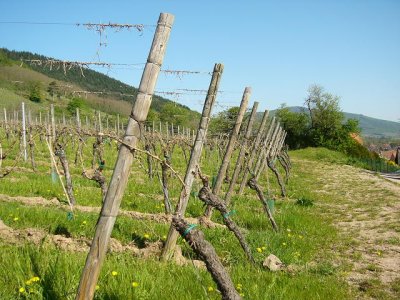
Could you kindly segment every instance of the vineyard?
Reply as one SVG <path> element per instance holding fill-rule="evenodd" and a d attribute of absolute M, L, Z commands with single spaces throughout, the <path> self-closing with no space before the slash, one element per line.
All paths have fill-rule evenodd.
<path fill-rule="evenodd" d="M 84 120 L 78 107 L 73 113 L 73 119 L 55 112 L 54 105 L 49 106 L 46 114 L 31 111 L 25 102 L 13 112 L 4 108 L 0 125 L 0 299 L 285 299 L 351 299 L 358 296 L 396 300 L 400 290 L 399 268 L 398 207 L 396 200 L 400 191 L 398 185 L 347 165 L 344 155 L 324 149 L 309 149 L 290 152 L 285 144 L 286 133 L 277 120 L 266 111 L 260 121 L 256 117 L 259 102 L 248 108 L 252 91 L 249 86 L 244 89 L 237 116 L 229 133 L 211 134 L 208 130 L 224 69 L 223 64 L 215 64 L 198 126 L 195 130 L 172 124 L 146 121 L 173 21 L 173 15 L 161 14 L 131 113 L 120 119 L 99 111 Z M 357 228 L 372 218 L 385 220 L 373 225 L 386 227 L 380 243 L 362 244 L 370 231 L 356 233 Z M 361 183 L 370 189 L 367 197 L 379 197 L 379 204 L 363 203 Z M 346 209 L 364 213 L 353 217 Z M 386 264 L 389 257 L 395 264 Z"/>

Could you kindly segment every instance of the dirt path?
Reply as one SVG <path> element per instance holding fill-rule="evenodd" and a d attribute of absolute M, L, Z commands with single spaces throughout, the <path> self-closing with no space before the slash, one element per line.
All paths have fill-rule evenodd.
<path fill-rule="evenodd" d="M 37 197 L 9 196 L 4 194 L 0 194 L 0 202 L 17 202 L 25 205 L 32 206 L 55 207 L 62 209 L 69 212 L 69 206 L 65 204 L 60 203 L 56 198 L 49 200 L 42 197 Z M 146 220 L 153 221 L 159 223 L 171 223 L 172 219 L 172 215 L 167 215 L 163 213 L 157 214 L 147 213 L 132 211 L 120 210 L 119 215 L 127 216 L 137 220 Z M 187 217 L 186 220 L 193 224 L 197 224 L 201 223 L 204 227 L 211 228 L 219 227 L 221 228 L 225 228 L 225 225 L 219 224 L 206 219 L 200 218 L 201 219 Z M 99 207 L 85 206 L 75 205 L 74 210 L 82 212 L 93 213 L 99 213 L 101 208 Z"/>
<path fill-rule="evenodd" d="M 320 208 L 321 212 L 332 218 L 335 225 L 345 238 L 351 238 L 352 242 L 346 245 L 344 253 L 338 253 L 341 260 L 353 263 L 353 268 L 347 275 L 348 282 L 363 292 L 373 288 L 380 288 L 391 297 L 394 283 L 400 289 L 400 184 L 391 182 L 386 179 L 351 166 L 328 164 L 321 164 L 314 161 L 307 161 L 299 160 L 295 162 L 307 167 L 319 181 L 313 182 L 314 186 L 318 185 L 318 193 L 327 195 L 331 200 L 321 201 Z M 381 298 L 378 294 L 377 298 Z"/>

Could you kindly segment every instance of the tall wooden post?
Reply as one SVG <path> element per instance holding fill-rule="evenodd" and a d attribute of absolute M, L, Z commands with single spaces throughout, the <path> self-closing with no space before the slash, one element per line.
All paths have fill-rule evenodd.
<path fill-rule="evenodd" d="M 78 130 L 82 129 L 81 128 L 80 115 L 80 113 L 79 108 L 76 108 L 76 121 Z"/>
<path fill-rule="evenodd" d="M 244 91 L 239 111 L 234 128 L 233 129 L 226 150 L 224 157 L 222 162 L 212 191 L 214 195 L 218 195 L 222 186 L 223 180 L 225 176 L 228 166 L 230 160 L 232 155 L 237 138 L 238 137 L 244 114 L 247 108 L 247 106 L 251 93 L 251 87 L 246 87 Z M 212 212 L 212 206 L 208 205 L 205 212 L 204 216 L 210 219 Z"/>
<path fill-rule="evenodd" d="M 271 137 L 275 128 L 278 126 L 275 122 L 276 121 L 275 117 L 274 117 L 271 122 L 267 133 L 262 144 L 261 149 L 258 156 L 255 164 L 254 167 L 250 166 L 249 166 L 251 169 L 253 174 L 256 174 L 262 162 L 266 147 L 268 147 L 268 144 L 271 139 Z"/>
<path fill-rule="evenodd" d="M 265 130 L 265 126 L 268 118 L 268 114 L 269 114 L 268 110 L 265 110 L 256 138 L 254 142 L 250 156 L 248 160 L 247 160 L 243 169 L 243 175 L 239 190 L 238 195 L 241 195 L 247 183 L 249 173 L 248 168 L 251 168 L 252 165 L 256 155 L 259 150 L 259 147 Z"/>
<path fill-rule="evenodd" d="M 280 134 L 282 129 L 278 122 L 277 125 L 272 136 L 271 141 L 270 140 L 267 150 L 263 149 L 264 151 L 261 162 L 259 166 L 258 170 L 255 170 L 255 177 L 257 181 L 267 163 L 269 156 L 275 145 Z"/>
<path fill-rule="evenodd" d="M 203 109 L 202 115 L 193 148 L 191 154 L 184 181 L 185 184 L 182 189 L 178 203 L 176 207 L 175 214 L 183 218 L 190 195 L 190 193 L 196 172 L 196 168 L 199 162 L 201 155 L 204 142 L 206 138 L 212 108 L 215 102 L 218 91 L 219 84 L 223 70 L 223 64 L 215 64 L 212 77 Z M 172 224 L 171 225 L 166 242 L 162 252 L 161 258 L 164 260 L 169 259 L 173 254 L 178 236 L 179 235 Z"/>
<path fill-rule="evenodd" d="M 239 155 L 236 161 L 236 165 L 231 180 L 228 190 L 225 196 L 225 202 L 228 206 L 229 205 L 231 198 L 231 196 L 240 172 L 243 160 L 245 156 L 246 149 L 248 146 L 250 137 L 252 132 L 252 128 L 259 102 L 254 102 L 250 117 L 248 123 L 244 138 L 242 142 L 241 148 L 239 154 Z"/>
<path fill-rule="evenodd" d="M 121 145 L 107 193 L 104 199 L 102 209 L 96 226 L 95 233 L 81 278 L 77 294 L 76 299 L 82 300 L 93 299 L 95 288 L 108 246 L 111 234 L 118 212 L 124 191 L 126 187 L 129 173 L 133 160 L 133 154 L 131 149 L 125 145 L 135 148 L 140 137 L 140 124 L 146 120 L 151 103 L 152 97 L 163 60 L 172 26 L 175 17 L 171 14 L 161 13 L 158 22 L 150 52 L 145 66 L 135 102 L 131 113 L 123 140 L 126 145 L 122 144 Z"/>
<path fill-rule="evenodd" d="M 26 138 L 26 123 L 25 110 L 25 106 L 24 102 L 21 103 L 22 107 L 22 136 L 23 152 L 24 160 L 26 163 L 27 159 L 27 155 Z"/>

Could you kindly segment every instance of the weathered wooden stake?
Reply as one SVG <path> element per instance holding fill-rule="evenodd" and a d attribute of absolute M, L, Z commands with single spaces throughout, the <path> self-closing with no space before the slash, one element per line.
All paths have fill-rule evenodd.
<path fill-rule="evenodd" d="M 22 107 L 22 136 L 23 152 L 24 160 L 26 163 L 27 159 L 27 153 L 26 136 L 26 125 L 25 110 L 25 106 L 24 102 L 21 103 Z"/>
<path fill-rule="evenodd" d="M 108 246 L 111 234 L 118 212 L 124 191 L 126 187 L 130 170 L 133 160 L 133 151 L 130 147 L 135 148 L 140 137 L 141 133 L 140 124 L 146 120 L 151 103 L 152 97 L 163 60 L 172 26 L 174 20 L 174 16 L 170 14 L 162 13 L 159 18 L 155 34 L 151 48 L 138 90 L 138 93 L 131 113 L 123 140 L 124 144 L 121 144 L 118 156 L 113 173 L 96 227 L 95 233 L 81 278 L 76 298 L 80 300 L 93 299 L 95 288 Z"/>
<path fill-rule="evenodd" d="M 232 131 L 229 142 L 227 146 L 225 154 L 216 179 L 215 183 L 213 187 L 213 194 L 218 196 L 227 170 L 228 165 L 230 161 L 235 145 L 236 141 L 238 137 L 243 118 L 244 116 L 251 93 L 251 87 L 246 87 L 244 91 L 238 114 L 235 125 Z M 212 213 L 212 206 L 207 206 L 204 216 L 207 218 L 210 218 Z"/>
<path fill-rule="evenodd" d="M 198 164 L 201 154 L 205 138 L 206 138 L 212 108 L 215 102 L 218 91 L 219 84 L 223 71 L 223 64 L 215 64 L 212 77 L 203 109 L 202 115 L 197 133 L 195 142 L 192 149 L 184 180 L 185 185 L 182 188 L 179 200 L 175 210 L 176 215 L 183 217 L 186 209 L 195 175 Z M 171 225 L 165 245 L 162 252 L 161 258 L 164 260 L 170 259 L 173 255 L 178 235 L 173 225 Z"/>
<path fill-rule="evenodd" d="M 256 155 L 259 151 L 259 147 L 265 130 L 265 126 L 268 118 L 268 114 L 269 114 L 268 110 L 265 110 L 256 138 L 256 139 L 253 146 L 250 157 L 246 162 L 243 169 L 244 169 L 243 176 L 240 186 L 239 190 L 238 195 L 241 195 L 247 183 L 249 173 L 248 168 L 251 168 Z"/>
<path fill-rule="evenodd" d="M 234 189 L 237 179 L 238 179 L 242 164 L 245 157 L 245 153 L 249 144 L 249 140 L 252 132 L 252 128 L 253 124 L 256 114 L 259 102 L 254 102 L 253 106 L 245 134 L 238 157 L 236 161 L 236 165 L 230 183 L 228 190 L 225 195 L 225 202 L 228 206 L 229 205 L 231 198 L 232 193 Z"/>

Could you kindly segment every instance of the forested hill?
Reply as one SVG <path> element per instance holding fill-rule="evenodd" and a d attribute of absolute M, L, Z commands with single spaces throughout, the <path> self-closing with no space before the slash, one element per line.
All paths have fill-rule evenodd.
<path fill-rule="evenodd" d="M 74 84 L 79 86 L 86 91 L 95 92 L 101 91 L 103 92 L 114 93 L 113 98 L 130 102 L 135 98 L 131 96 L 137 94 L 137 88 L 133 87 L 99 72 L 88 69 L 83 69 L 84 78 L 80 68 L 73 67 L 66 72 L 62 68 L 46 66 L 26 63 L 23 63 L 23 66 L 43 74 L 51 78 L 62 81 Z M 48 60 L 53 58 L 24 51 L 12 51 L 4 48 L 0 48 L 0 62 L 4 65 L 5 63 L 12 64 L 21 64 L 21 59 L 35 60 Z M 166 103 L 172 103 L 172 101 L 154 94 L 152 102 L 152 109 L 158 112 L 162 111 Z M 175 105 L 191 114 L 197 114 L 184 105 L 173 103 Z"/>

